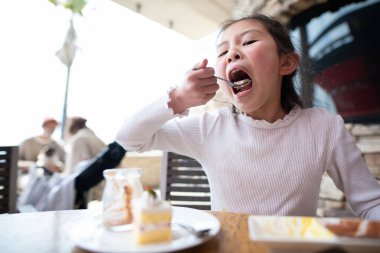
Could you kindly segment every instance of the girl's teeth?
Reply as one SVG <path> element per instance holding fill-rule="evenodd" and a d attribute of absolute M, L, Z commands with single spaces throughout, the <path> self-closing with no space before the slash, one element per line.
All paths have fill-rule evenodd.
<path fill-rule="evenodd" d="M 247 84 L 250 83 L 250 79 L 243 79 L 245 80 L 241 80 L 233 83 L 237 84 L 236 85 L 242 86 Z"/>
<path fill-rule="evenodd" d="M 243 80 L 239 80 L 241 81 L 234 82 L 235 86 L 233 88 L 235 94 L 237 94 L 243 90 L 253 81 L 250 79 L 245 79 Z"/>
<path fill-rule="evenodd" d="M 234 83 L 238 86 L 235 88 L 241 89 L 248 85 L 251 81 L 250 79 L 243 79 L 245 80 L 241 80 Z"/>

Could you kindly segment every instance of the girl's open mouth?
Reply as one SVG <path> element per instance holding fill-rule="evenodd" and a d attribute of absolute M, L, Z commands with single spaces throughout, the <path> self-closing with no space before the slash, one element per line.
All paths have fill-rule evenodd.
<path fill-rule="evenodd" d="M 230 73 L 230 81 L 232 81 L 236 86 L 232 88 L 235 95 L 236 94 L 237 94 L 243 91 L 244 91 L 248 90 L 252 88 L 252 80 L 250 76 L 248 74 L 241 70 L 235 70 Z"/>

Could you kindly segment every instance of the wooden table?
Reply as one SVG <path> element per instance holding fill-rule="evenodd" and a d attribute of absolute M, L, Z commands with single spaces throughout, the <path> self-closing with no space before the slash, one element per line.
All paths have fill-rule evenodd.
<path fill-rule="evenodd" d="M 68 252 L 75 253 L 83 253 L 88 251 L 76 247 L 69 237 L 69 232 L 75 223 L 93 214 L 91 210 L 70 210 L 66 211 L 38 212 L 30 213 L 8 214 L 0 215 L 0 252 L 5 253 L 23 252 L 54 253 L 64 253 Z M 180 253 L 188 253 L 193 252 L 206 253 L 238 253 L 253 253 L 267 253 L 266 248 L 249 240 L 248 233 L 248 215 L 224 212 L 209 212 L 219 219 L 221 226 L 221 230 L 216 237 L 205 243 L 195 247 L 184 250 L 178 251 Z"/>

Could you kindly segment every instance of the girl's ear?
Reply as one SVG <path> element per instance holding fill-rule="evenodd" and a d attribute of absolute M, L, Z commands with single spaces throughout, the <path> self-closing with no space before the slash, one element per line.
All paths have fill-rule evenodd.
<path fill-rule="evenodd" d="M 300 56 L 296 53 L 289 53 L 291 54 L 287 54 L 281 55 L 280 60 L 280 67 L 279 74 L 283 76 L 288 75 L 294 72 L 297 68 L 300 62 Z"/>

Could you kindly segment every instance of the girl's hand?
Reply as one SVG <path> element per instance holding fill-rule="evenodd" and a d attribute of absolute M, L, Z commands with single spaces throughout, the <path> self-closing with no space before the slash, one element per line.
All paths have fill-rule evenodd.
<path fill-rule="evenodd" d="M 214 97 L 219 86 L 215 77 L 215 70 L 211 67 L 207 67 L 208 62 L 206 58 L 203 61 L 185 75 L 185 79 L 182 86 L 176 88 L 170 95 L 171 100 L 168 105 L 173 109 L 174 113 L 182 113 L 187 109 L 193 107 L 206 104 L 210 100 Z"/>

